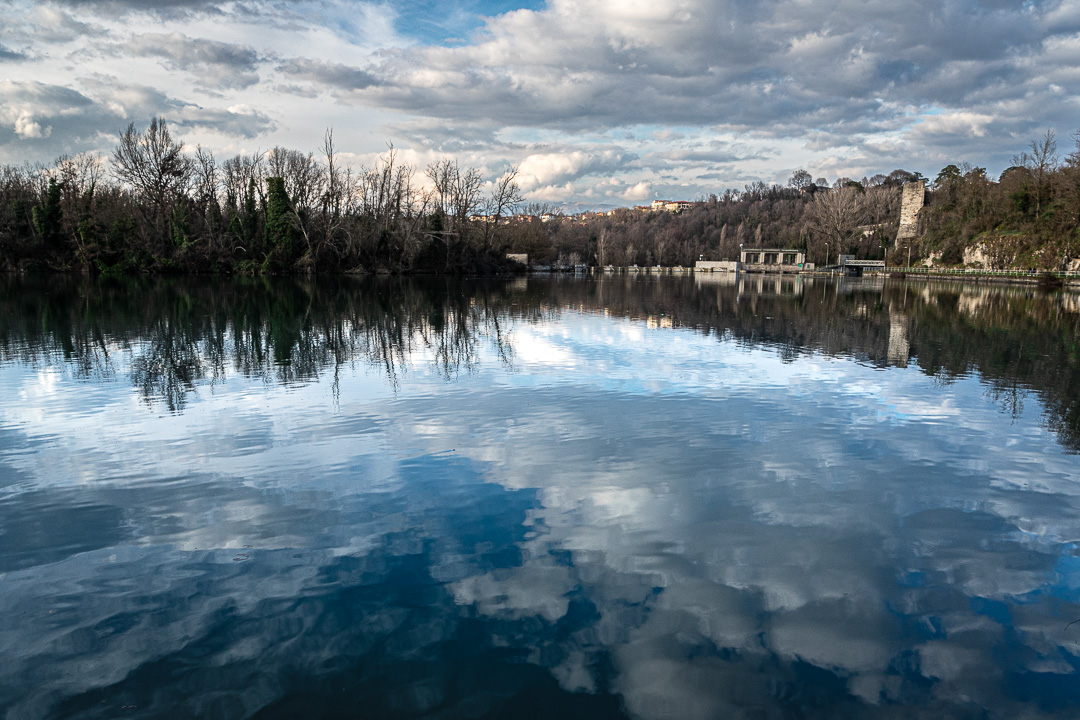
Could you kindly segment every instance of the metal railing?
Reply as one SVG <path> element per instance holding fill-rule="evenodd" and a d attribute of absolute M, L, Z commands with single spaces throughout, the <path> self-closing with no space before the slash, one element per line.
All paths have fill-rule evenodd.
<path fill-rule="evenodd" d="M 1080 278 L 1080 271 L 1053 271 L 1001 270 L 955 268 L 939 268 L 890 266 L 882 269 L 882 272 L 926 275 L 975 276 L 1004 277 L 1031 278 L 1036 279 L 1047 274 L 1062 278 Z"/>

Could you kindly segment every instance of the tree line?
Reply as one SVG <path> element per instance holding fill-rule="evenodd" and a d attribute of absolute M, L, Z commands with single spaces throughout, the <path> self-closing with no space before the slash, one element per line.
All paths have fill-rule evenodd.
<path fill-rule="evenodd" d="M 162 118 L 154 118 L 144 131 L 132 124 L 123 132 L 109 161 L 91 154 L 60 157 L 52 166 L 0 166 L 0 269 L 74 271 L 112 274 L 138 272 L 214 272 L 256 274 L 331 272 L 490 272 L 508 269 L 499 235 L 505 225 L 499 221 L 522 201 L 514 167 L 493 183 L 485 183 L 477 169 L 461 167 L 453 158 L 437 161 L 425 169 L 422 183 L 415 168 L 401 162 L 393 146 L 369 169 L 343 166 L 331 130 L 327 132 L 319 155 L 278 147 L 251 155 L 238 155 L 222 162 L 200 146 L 189 154 Z M 480 212 L 496 221 L 478 224 L 469 219 Z"/>
<path fill-rule="evenodd" d="M 934 181 L 929 205 L 921 221 L 920 253 L 942 264 L 956 265 L 975 260 L 994 268 L 1025 267 L 1046 270 L 1074 269 L 1080 256 L 1080 132 L 1075 136 L 1076 148 L 1065 156 L 1059 155 L 1056 134 L 1050 129 L 1044 135 L 1030 142 L 1028 149 L 1014 156 L 1012 162 L 995 183 L 984 168 L 965 163 L 951 164 L 942 169 Z"/>
<path fill-rule="evenodd" d="M 902 184 L 918 175 L 900 169 L 886 175 L 879 175 L 857 182 L 842 178 L 832 187 L 809 180 L 806 171 L 797 171 L 786 186 L 758 182 L 697 201 L 681 212 L 658 212 L 634 209 L 618 209 L 608 214 L 571 218 L 559 217 L 548 223 L 517 223 L 510 228 L 507 239 L 513 252 L 527 252 L 534 263 L 632 266 L 675 265 L 692 266 L 696 260 L 737 259 L 741 248 L 765 247 L 806 249 L 810 260 L 820 263 L 842 251 L 864 258 L 882 257 L 882 245 L 894 239 L 898 229 Z M 537 214 L 543 208 L 526 210 Z"/>
<path fill-rule="evenodd" d="M 982 168 L 963 162 L 945 165 L 933 180 L 903 169 L 858 180 L 842 177 L 831 184 L 800 168 L 785 185 L 754 183 L 697 201 L 691 208 L 678 213 L 620 209 L 609 214 L 583 218 L 563 218 L 553 224 L 517 226 L 508 234 L 515 252 L 529 252 L 533 261 L 561 265 L 691 265 L 697 260 L 737 259 L 740 248 L 763 247 L 806 250 L 808 262 L 831 263 L 842 253 L 861 259 L 884 259 L 891 265 L 930 263 L 941 267 L 976 263 L 992 268 L 1068 269 L 1080 263 L 1080 134 L 1074 152 L 1060 156 L 1054 131 L 1048 131 L 1013 158 L 1013 163 L 996 181 Z M 919 236 L 896 243 L 903 184 L 914 181 L 926 182 L 925 206 L 919 215 Z"/>
<path fill-rule="evenodd" d="M 929 181 L 917 239 L 896 244 L 903 184 L 926 178 L 902 169 L 857 180 L 842 177 L 831 184 L 800 169 L 783 185 L 758 182 L 701 198 L 681 212 L 655 212 L 623 208 L 604 214 L 563 215 L 549 205 L 525 205 L 514 167 L 493 182 L 451 158 L 440 159 L 421 171 L 401 161 L 393 146 L 370 168 L 345 167 L 328 130 L 318 155 L 280 147 L 220 161 L 200 146 L 188 153 L 162 118 L 154 118 L 145 130 L 127 127 L 109 159 L 89 154 L 59 157 L 51 166 L 0 166 L 0 271 L 71 271 L 111 274 L 157 272 L 264 274 L 379 272 L 491 273 L 512 270 L 506 253 L 527 253 L 533 265 L 692 265 L 697 259 L 736 259 L 740 248 L 767 247 L 805 249 L 808 261 L 825 265 L 842 253 L 897 264 L 927 260 L 941 266 L 977 262 L 994 267 L 1063 268 L 1080 255 L 1080 148 L 1061 158 L 1053 131 L 1034 141 L 995 182 L 982 167 L 950 163 Z"/>

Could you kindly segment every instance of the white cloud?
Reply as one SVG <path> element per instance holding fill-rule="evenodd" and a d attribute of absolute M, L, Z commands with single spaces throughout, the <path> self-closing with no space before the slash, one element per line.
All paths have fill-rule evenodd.
<path fill-rule="evenodd" d="M 620 196 L 627 201 L 641 201 L 653 197 L 653 191 L 652 184 L 647 181 L 641 181 L 627 188 Z"/>
<path fill-rule="evenodd" d="M 600 150 L 529 154 L 519 165 L 519 183 L 523 190 L 527 192 L 541 186 L 563 183 L 591 174 L 613 172 L 623 168 L 630 159 L 616 148 Z"/>
<path fill-rule="evenodd" d="M 43 129 L 39 122 L 34 121 L 31 115 L 23 113 L 15 121 L 14 128 L 15 134 L 19 137 L 25 139 L 40 139 L 50 137 L 52 130 L 52 126 L 47 126 Z"/>
<path fill-rule="evenodd" d="M 218 150 L 285 145 L 311 151 L 326 126 L 335 126 L 342 149 L 365 157 L 380 152 L 388 141 L 423 154 L 452 154 L 496 177 L 507 165 L 520 164 L 529 198 L 556 201 L 593 197 L 633 202 L 652 192 L 693 197 L 756 179 L 775 180 L 792 166 L 857 177 L 902 167 L 931 174 L 948 162 L 967 159 L 998 173 L 1038 130 L 1054 126 L 1063 137 L 1073 130 L 1080 93 L 1080 26 L 1074 3 L 895 2 L 843 0 L 830 6 L 793 0 L 753 3 L 707 0 L 673 2 L 552 0 L 537 10 L 517 9 L 487 18 L 475 34 L 447 46 L 425 44 L 407 32 L 423 18 L 394 4 L 244 1 L 224 4 L 193 0 L 38 3 L 16 0 L 0 31 L 0 54 L 11 82 L 64 87 L 102 104 L 101 111 L 145 122 L 151 114 L 202 116 L 187 128 L 190 138 Z M 114 127 L 101 136 L 51 119 L 61 108 L 48 105 L 34 110 L 18 135 L 20 156 L 0 151 L 2 158 L 43 160 L 114 137 Z M 96 77 L 130 87 L 156 88 L 158 98 L 148 104 L 102 99 L 106 92 L 82 79 Z M 476 7 L 450 2 L 442 13 L 461 27 Z M 249 107 L 254 124 L 211 108 Z"/>

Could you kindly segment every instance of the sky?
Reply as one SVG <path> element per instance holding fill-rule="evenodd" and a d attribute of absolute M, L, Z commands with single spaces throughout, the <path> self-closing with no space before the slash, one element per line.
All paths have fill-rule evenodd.
<path fill-rule="evenodd" d="M 319 0 L 52 0 L 0 0 L 0 163 L 50 162 L 60 155 L 87 151 L 109 154 L 129 122 L 142 128 L 161 115 L 190 151 L 200 144 L 222 159 L 281 146 L 318 154 L 328 128 L 346 163 L 369 168 L 391 144 L 418 172 L 441 157 L 453 157 L 493 180 L 515 166 L 527 201 L 625 206 L 657 199 L 696 199 L 755 181 L 783 183 L 800 167 L 816 178 L 862 177 L 902 168 L 932 177 L 947 163 L 969 162 L 997 175 L 1034 139 L 1053 129 L 1063 155 L 1075 149 L 1073 134 L 1080 125 L 1080 0 L 908 0 L 591 0 L 414 0 L 410 2 L 335 2 Z"/>

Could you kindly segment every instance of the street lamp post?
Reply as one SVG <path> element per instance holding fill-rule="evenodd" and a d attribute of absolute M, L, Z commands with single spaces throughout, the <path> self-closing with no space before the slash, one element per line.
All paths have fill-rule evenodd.
<path fill-rule="evenodd" d="M 826 249 L 826 261 L 825 266 L 826 270 L 828 269 L 829 247 L 829 243 L 827 242 L 825 243 Z"/>
<path fill-rule="evenodd" d="M 907 263 L 906 267 L 910 270 L 910 261 L 911 249 L 910 245 L 911 244 L 907 245 Z"/>

